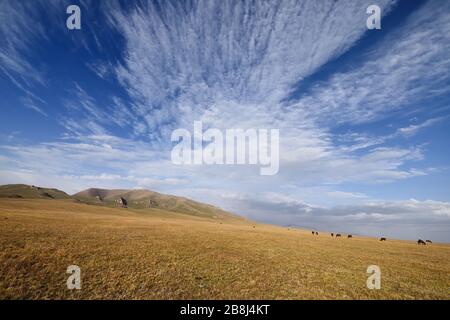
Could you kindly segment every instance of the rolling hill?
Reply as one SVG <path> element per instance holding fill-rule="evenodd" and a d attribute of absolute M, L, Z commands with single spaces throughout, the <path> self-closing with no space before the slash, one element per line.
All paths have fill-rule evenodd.
<path fill-rule="evenodd" d="M 12 184 L 8 185 L 4 185 L 0 186 L 0 198 L 12 198 L 35 199 L 71 199 L 71 197 L 66 193 L 60 190 L 52 188 L 45 188 L 32 185 L 18 184 Z"/>
<path fill-rule="evenodd" d="M 211 205 L 194 201 L 186 198 L 158 193 L 149 190 L 139 189 L 135 190 L 117 189 L 112 190 L 106 189 L 92 188 L 84 190 L 71 196 L 61 190 L 49 188 L 45 188 L 32 185 L 18 184 L 0 186 L 0 198 L 37 199 L 50 199 L 71 200 L 93 205 L 100 205 L 110 207 L 126 207 L 132 209 L 159 209 L 168 212 L 183 214 L 214 219 L 235 219 L 244 220 L 244 218 L 238 216 Z"/>
<path fill-rule="evenodd" d="M 182 197 L 163 194 L 143 189 L 136 190 L 116 189 L 111 190 L 107 189 L 91 188 L 75 194 L 72 197 L 84 203 L 105 205 L 114 207 L 121 206 L 137 209 L 143 209 L 147 208 L 160 209 L 172 212 L 204 217 L 215 218 L 238 217 L 217 207 L 211 205 L 198 202 Z"/>

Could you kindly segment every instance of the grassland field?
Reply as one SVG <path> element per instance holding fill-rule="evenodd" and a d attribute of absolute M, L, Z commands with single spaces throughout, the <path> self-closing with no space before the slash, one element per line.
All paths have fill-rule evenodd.
<path fill-rule="evenodd" d="M 156 209 L 113 208 L 85 204 L 70 200 L 20 199 L 0 199 L 0 299 L 450 299 L 450 245 L 434 243 L 422 247 L 411 241 L 389 240 L 383 243 L 374 238 L 360 237 L 335 239 L 323 232 L 313 237 L 310 231 L 255 223 L 250 221 L 228 217 L 217 219 L 198 217 Z M 81 267 L 82 290 L 69 290 L 65 284 L 69 275 L 65 271 L 70 264 Z M 368 265 L 378 265 L 381 269 L 381 290 L 369 290 L 366 286 Z"/>

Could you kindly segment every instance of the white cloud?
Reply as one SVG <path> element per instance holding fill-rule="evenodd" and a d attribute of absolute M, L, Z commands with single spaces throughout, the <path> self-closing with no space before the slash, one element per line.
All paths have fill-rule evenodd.
<path fill-rule="evenodd" d="M 359 199 L 363 199 L 368 198 L 368 196 L 362 193 L 356 192 L 335 191 L 331 191 L 327 193 L 327 195 L 335 198 L 348 199 L 355 199 L 353 198 Z"/>
<path fill-rule="evenodd" d="M 0 37 L 2 41 L 0 48 L 0 72 L 3 72 L 19 89 L 28 94 L 39 86 L 47 86 L 46 71 L 41 68 L 35 63 L 30 62 L 29 58 L 35 58 L 42 46 L 50 39 L 49 34 L 56 30 L 65 28 L 64 20 L 61 20 L 61 13 L 65 13 L 68 4 L 68 0 L 34 1 L 20 1 L 0 0 Z M 52 28 L 48 28 L 44 22 L 44 14 L 47 21 L 52 24 Z"/>
<path fill-rule="evenodd" d="M 21 99 L 21 100 L 24 105 L 29 108 L 37 112 L 46 117 L 48 116 L 46 112 L 45 112 L 38 106 L 37 105 L 36 101 L 31 98 L 30 96 L 27 96 Z"/>
<path fill-rule="evenodd" d="M 414 135 L 418 133 L 419 131 L 423 129 L 431 126 L 443 120 L 443 117 L 438 117 L 440 118 L 435 118 L 429 119 L 422 123 L 418 124 L 413 124 L 409 126 L 401 128 L 398 129 L 398 133 L 405 136 L 409 137 Z"/>
<path fill-rule="evenodd" d="M 329 80 L 313 88 L 312 93 L 301 99 L 298 103 L 291 107 L 292 111 L 300 115 L 313 117 L 319 121 L 333 124 L 346 123 L 358 123 L 370 121 L 390 114 L 394 111 L 431 98 L 440 95 L 449 93 L 450 89 L 447 84 L 449 79 L 450 60 L 448 56 L 450 49 L 450 2 L 442 3 L 438 1 L 430 1 L 409 16 L 403 27 L 386 36 L 382 42 L 364 55 L 364 59 L 356 61 L 352 71 L 335 73 Z"/>
<path fill-rule="evenodd" d="M 116 9 L 110 17 L 113 25 L 123 34 L 126 41 L 125 64 L 117 67 L 116 74 L 130 95 L 138 104 L 139 111 L 146 120 L 151 131 L 156 125 L 164 138 L 175 122 L 179 125 L 190 125 L 194 119 L 208 118 L 215 127 L 228 123 L 241 123 L 249 118 L 235 116 L 244 114 L 255 115 L 264 111 L 268 118 L 253 119 L 252 123 L 273 122 L 273 114 L 280 112 L 278 104 L 293 88 L 295 84 L 315 71 L 326 62 L 344 52 L 360 39 L 366 30 L 365 18 L 368 1 L 316 2 L 281 1 L 274 3 L 254 2 L 201 1 L 191 3 L 176 3 L 159 8 L 154 2 L 125 12 Z M 387 13 L 391 7 L 392 1 L 380 1 L 379 4 Z M 346 22 L 352 18 L 352 25 Z"/>
<path fill-rule="evenodd" d="M 0 36 L 2 43 L 0 50 L 0 70 L 21 88 L 30 85 L 30 81 L 44 84 L 43 75 L 28 62 L 28 56 L 31 52 L 30 48 L 37 38 L 45 39 L 45 34 L 41 24 L 35 20 L 36 18 L 33 14 L 33 10 L 30 10 L 30 4 L 23 2 L 18 3 L 6 0 L 0 0 L 0 7 Z"/>

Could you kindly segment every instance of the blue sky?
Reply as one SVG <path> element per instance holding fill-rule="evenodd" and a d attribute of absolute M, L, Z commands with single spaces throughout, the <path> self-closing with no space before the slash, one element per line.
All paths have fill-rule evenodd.
<path fill-rule="evenodd" d="M 412 239 L 420 237 L 450 242 L 450 153 L 448 148 L 450 117 L 450 3 L 445 1 L 131 1 L 22 1 L 0 0 L 0 107 L 0 183 L 25 183 L 59 188 L 72 193 L 88 187 L 125 188 L 144 188 L 180 195 L 215 204 L 257 220 L 284 225 L 294 225 L 323 230 Z M 176 166 L 170 162 L 170 133 L 177 128 L 192 130 L 193 122 L 201 120 L 209 128 L 278 128 L 280 132 L 280 170 L 276 176 L 260 176 L 256 166 Z M 368 30 L 366 8 L 372 4 L 380 5 L 383 14 L 381 30 Z M 68 30 L 66 8 L 71 3 L 81 7 L 81 30 Z"/>

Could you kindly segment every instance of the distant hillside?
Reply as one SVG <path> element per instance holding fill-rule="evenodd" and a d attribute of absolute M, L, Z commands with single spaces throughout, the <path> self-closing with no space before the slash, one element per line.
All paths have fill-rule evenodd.
<path fill-rule="evenodd" d="M 90 188 L 73 195 L 73 198 L 83 202 L 94 204 L 101 204 L 109 206 L 125 206 L 138 209 L 151 208 L 160 209 L 185 214 L 214 218 L 227 218 L 225 217 L 241 218 L 214 206 L 194 201 L 186 198 L 158 193 L 148 190 L 141 189 L 137 190 L 126 190 L 120 189 L 110 190 L 106 189 Z"/>
<path fill-rule="evenodd" d="M 13 184 L 9 185 L 4 185 L 0 186 L 0 198 L 20 198 L 43 199 L 72 199 L 69 195 L 62 191 L 57 189 L 49 188 L 44 188 L 30 185 L 20 184 Z"/>
<path fill-rule="evenodd" d="M 159 209 L 171 212 L 216 219 L 221 219 L 228 218 L 244 220 L 244 218 L 225 211 L 217 207 L 210 205 L 194 201 L 186 198 L 158 193 L 153 191 L 140 189 L 136 190 L 123 190 L 119 189 L 113 190 L 92 188 L 82 191 L 71 196 L 61 190 L 22 184 L 13 184 L 0 186 L 0 198 L 40 199 L 72 199 L 83 203 L 100 205 L 112 207 L 125 207 L 135 209 Z"/>

